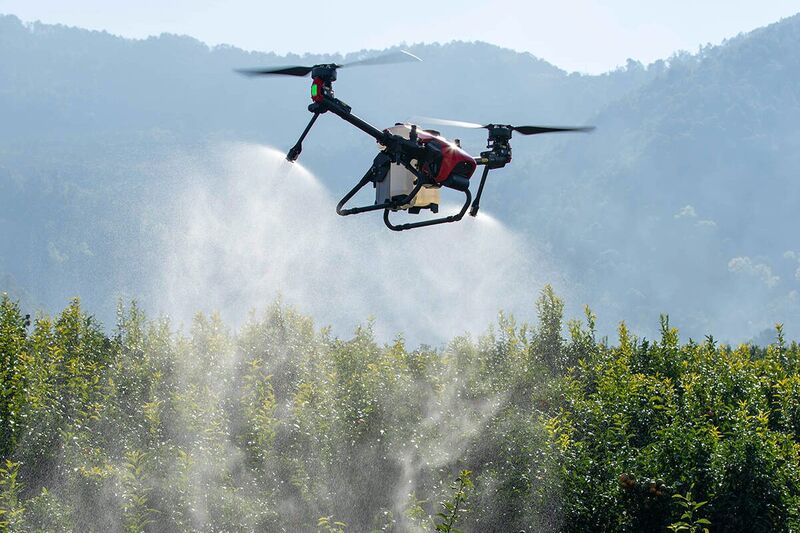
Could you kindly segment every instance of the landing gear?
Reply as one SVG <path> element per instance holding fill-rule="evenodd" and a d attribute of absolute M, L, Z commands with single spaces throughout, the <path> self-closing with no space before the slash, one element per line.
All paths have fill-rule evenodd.
<path fill-rule="evenodd" d="M 399 163 L 415 176 L 415 185 L 408 193 L 388 198 L 384 201 L 370 205 L 348 208 L 344 207 L 360 190 L 371 182 L 376 188 L 386 180 L 391 179 L 390 174 L 391 165 L 394 163 L 390 155 L 383 151 L 375 157 L 372 165 L 362 178 L 337 204 L 336 212 L 341 216 L 346 216 L 384 209 L 384 223 L 391 230 L 398 231 L 459 221 L 463 218 L 472 201 L 472 196 L 467 186 L 461 189 L 465 196 L 465 202 L 460 211 L 454 215 L 410 223 L 395 225 L 390 221 L 390 212 L 395 211 L 415 209 L 418 213 L 421 209 L 429 208 L 434 213 L 438 212 L 438 204 L 431 204 L 425 207 L 409 208 L 408 205 L 413 205 L 424 186 L 438 186 L 409 164 Z"/>

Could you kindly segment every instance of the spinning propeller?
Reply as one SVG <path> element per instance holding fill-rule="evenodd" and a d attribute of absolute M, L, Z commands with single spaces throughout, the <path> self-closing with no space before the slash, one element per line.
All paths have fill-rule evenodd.
<path fill-rule="evenodd" d="M 530 135 L 546 133 L 569 132 L 589 132 L 594 130 L 595 128 L 591 126 L 583 127 L 561 127 L 539 126 L 515 126 L 499 124 L 492 124 L 482 125 L 477 123 L 425 117 L 420 117 L 419 121 L 426 123 L 440 125 L 457 127 L 475 129 L 486 129 L 491 131 L 498 128 L 502 128 L 517 132 L 523 135 Z"/>
<path fill-rule="evenodd" d="M 590 132 L 594 130 L 593 126 L 573 127 L 533 126 L 515 126 L 503 124 L 488 124 L 484 125 L 477 123 L 425 117 L 421 117 L 417 120 L 423 123 L 474 129 L 488 129 L 487 151 L 481 152 L 480 158 L 476 158 L 476 163 L 485 165 L 476 196 L 471 206 L 470 213 L 473 217 L 477 215 L 480 205 L 480 201 L 489 170 L 502 168 L 512 161 L 512 152 L 510 142 L 513 132 L 517 132 L 523 135 L 531 135 L 547 133 L 578 132 Z"/>
<path fill-rule="evenodd" d="M 283 75 L 300 77 L 304 77 L 308 75 L 316 68 L 320 67 L 333 70 L 346 67 L 379 65 L 392 64 L 421 61 L 421 59 L 407 51 L 402 50 L 342 64 L 320 64 L 312 66 L 287 66 L 249 69 L 237 69 L 237 72 L 249 76 L 274 75 Z"/>

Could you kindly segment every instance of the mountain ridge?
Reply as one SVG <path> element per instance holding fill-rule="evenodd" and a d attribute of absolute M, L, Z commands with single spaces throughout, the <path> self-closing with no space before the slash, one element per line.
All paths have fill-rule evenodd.
<path fill-rule="evenodd" d="M 337 83 L 337 93 L 361 116 L 381 126 L 420 115 L 489 122 L 529 120 L 544 123 L 596 123 L 598 130 L 590 137 L 515 138 L 515 163 L 492 178 L 483 207 L 560 262 L 581 298 L 606 317 L 640 315 L 642 324 L 656 324 L 658 313 L 671 310 L 689 318 L 680 328 L 695 337 L 730 322 L 722 334 L 734 339 L 738 330 L 752 337 L 776 320 L 800 325 L 795 268 L 787 253 L 800 250 L 790 230 L 796 216 L 790 208 L 799 195 L 794 177 L 800 140 L 793 126 L 800 120 L 796 50 L 800 43 L 800 16 L 795 16 L 690 54 L 680 54 L 645 66 L 635 62 L 604 75 L 570 74 L 528 55 L 478 43 L 425 44 L 426 62 L 393 68 L 351 69 Z M 2 255 L 19 259 L 1 262 L 17 284 L 36 294 L 38 280 L 50 278 L 79 287 L 87 267 L 97 268 L 95 257 L 81 252 L 84 246 L 112 257 L 120 254 L 116 234 L 135 223 L 143 192 L 164 179 L 140 171 L 174 150 L 201 150 L 211 141 L 235 139 L 287 148 L 307 121 L 305 80 L 244 80 L 230 71 L 279 56 L 246 52 L 225 46 L 211 48 L 190 37 L 163 36 L 137 41 L 88 30 L 65 30 L 41 24 L 39 33 L 26 32 L 19 18 L 0 16 L 0 27 L 16 26 L 16 32 L 0 31 L 0 76 L 13 82 L 0 84 L 0 112 L 8 119 L 0 127 L 0 180 L 13 193 L 0 200 L 10 231 L 0 237 Z M 308 139 L 302 162 L 338 193 L 368 166 L 375 143 L 335 120 L 322 120 Z M 103 265 L 109 285 L 88 298 L 95 309 L 119 285 L 135 295 L 136 281 L 115 279 L 116 260 Z M 69 292 L 54 286 L 36 300 L 56 310 Z M 461 137 L 470 150 L 484 142 L 482 133 L 446 130 L 445 135 Z M 102 238 L 82 229 L 84 213 L 96 213 Z M 65 220 L 77 221 L 68 233 L 63 230 Z M 23 266 L 37 265 L 33 275 Z"/>

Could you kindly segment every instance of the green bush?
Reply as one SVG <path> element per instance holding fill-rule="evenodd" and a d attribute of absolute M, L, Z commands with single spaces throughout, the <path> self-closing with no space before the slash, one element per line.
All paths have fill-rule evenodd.
<path fill-rule="evenodd" d="M 775 346 L 720 346 L 712 339 L 682 344 L 665 316 L 659 341 L 638 340 L 622 323 L 616 347 L 596 339 L 594 315 L 587 309 L 584 323 L 562 320 L 563 304 L 548 287 L 537 302 L 538 323 L 527 325 L 504 313 L 480 338 L 458 337 L 442 348 L 408 348 L 401 335 L 387 345 L 377 342 L 369 321 L 347 339 L 337 338 L 291 308 L 278 302 L 234 332 L 217 316 L 198 315 L 185 333 L 176 333 L 167 320 L 149 320 L 136 304 L 121 308 L 115 329 L 109 335 L 74 301 L 56 318 L 40 316 L 31 322 L 7 296 L 0 299 L 0 414 L 3 468 L 0 472 L 0 517 L 5 529 L 32 531 L 298 531 L 329 528 L 357 531 L 504 531 L 667 531 L 667 526 L 697 528 L 709 521 L 714 531 L 788 531 L 800 529 L 800 374 L 800 348 L 786 343 L 780 328 Z M 450 504 L 437 519 L 440 501 Z M 450 488 L 461 471 L 460 486 Z"/>

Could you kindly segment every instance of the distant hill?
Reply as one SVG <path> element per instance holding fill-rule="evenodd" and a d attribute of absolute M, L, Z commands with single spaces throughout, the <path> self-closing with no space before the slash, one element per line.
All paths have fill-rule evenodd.
<path fill-rule="evenodd" d="M 563 263 L 589 287 L 601 287 L 609 301 L 627 293 L 622 305 L 643 314 L 656 307 L 669 311 L 694 333 L 702 329 L 735 338 L 744 332 L 782 320 L 800 329 L 800 273 L 798 261 L 800 214 L 800 58 L 800 15 L 691 55 L 672 57 L 668 70 L 608 107 L 597 116 L 598 133 L 579 146 L 563 145 L 543 160 L 529 162 L 536 176 L 516 198 L 538 198 L 537 208 L 528 210 L 518 223 L 541 231 Z"/>
<path fill-rule="evenodd" d="M 482 43 L 456 43 L 411 47 L 424 63 L 348 70 L 337 83 L 337 94 L 361 116 L 381 126 L 422 115 L 471 120 L 554 124 L 595 123 L 598 132 L 588 137 L 515 138 L 515 164 L 494 175 L 482 206 L 546 254 L 562 270 L 578 304 L 587 302 L 600 314 L 602 330 L 611 331 L 616 316 L 638 317 L 638 331 L 652 332 L 660 312 L 671 313 L 676 324 L 695 337 L 710 332 L 736 341 L 754 337 L 776 320 L 786 322 L 789 336 L 800 330 L 800 266 L 798 157 L 800 106 L 800 17 L 796 16 L 693 54 L 683 54 L 646 66 L 630 60 L 626 68 L 598 76 L 570 74 L 533 56 Z M 177 187 L 150 172 L 152 163 L 220 141 L 250 141 L 287 149 L 307 122 L 307 79 L 249 80 L 231 73 L 235 67 L 348 59 L 378 52 L 364 51 L 347 56 L 280 56 L 205 45 L 189 37 L 166 35 L 137 41 L 65 26 L 25 24 L 12 16 L 0 16 L 0 177 L 0 268 L 39 305 L 56 310 L 70 294 L 80 293 L 113 321 L 114 298 L 141 295 L 149 270 L 158 260 L 150 244 L 159 231 L 158 213 L 147 210 Z M 363 172 L 375 147 L 371 140 L 327 116 L 306 142 L 302 160 L 336 194 Z M 476 152 L 485 139 L 473 132 L 449 130 L 444 134 L 461 137 Z"/>
<path fill-rule="evenodd" d="M 229 132 L 285 143 L 284 129 L 293 133 L 301 125 L 307 100 L 306 79 L 246 80 L 231 71 L 242 66 L 340 61 L 377 52 L 363 51 L 347 56 L 278 56 L 266 53 L 250 53 L 231 47 L 209 47 L 193 38 L 166 34 L 143 40 L 129 40 L 101 32 L 36 23 L 24 24 L 12 15 L 0 17 L 0 74 L 6 81 L 0 91 L 0 110 L 10 119 L 1 132 L 14 138 L 30 135 L 40 142 L 44 133 L 54 137 L 78 130 L 83 135 L 103 135 L 157 128 L 192 137 Z M 626 91 L 649 78 L 641 68 L 624 69 L 605 76 L 572 76 L 536 57 L 482 43 L 415 46 L 410 51 L 424 58 L 424 64 L 349 70 L 336 85 L 342 97 L 370 119 L 390 123 L 415 113 L 451 114 L 468 112 L 472 116 L 512 114 L 550 120 L 584 120 Z"/>

